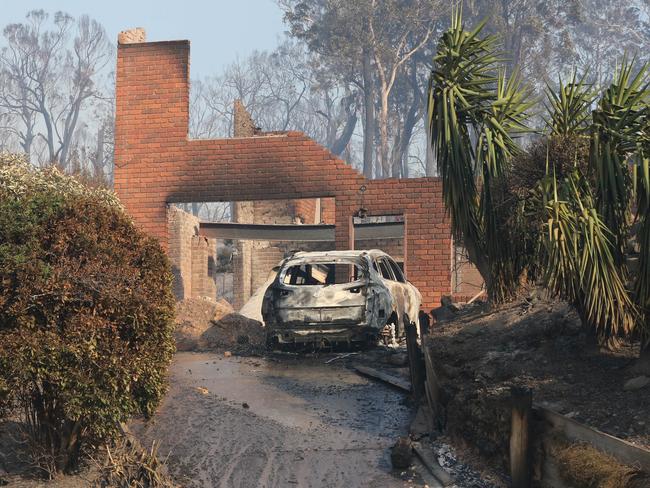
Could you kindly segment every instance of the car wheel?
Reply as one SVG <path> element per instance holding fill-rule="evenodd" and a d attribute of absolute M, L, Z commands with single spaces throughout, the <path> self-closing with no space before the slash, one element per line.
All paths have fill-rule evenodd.
<path fill-rule="evenodd" d="M 278 348 L 278 341 L 276 337 L 271 333 L 267 332 L 266 335 L 266 350 L 271 351 Z"/>

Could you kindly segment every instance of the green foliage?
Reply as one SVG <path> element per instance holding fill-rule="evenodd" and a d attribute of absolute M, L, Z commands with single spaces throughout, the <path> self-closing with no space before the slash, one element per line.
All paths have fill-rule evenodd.
<path fill-rule="evenodd" d="M 636 237 L 639 247 L 639 262 L 635 290 L 635 296 L 636 302 L 645 320 L 645 342 L 650 349 L 650 106 L 646 106 L 646 110 L 644 124 L 638 134 L 636 154 L 632 160 L 633 190 L 634 199 L 636 204 L 637 227 L 638 231 Z"/>
<path fill-rule="evenodd" d="M 575 72 L 567 83 L 560 79 L 558 89 L 547 89 L 547 133 L 525 151 L 516 145 L 513 137 L 525 130 L 525 118 L 530 105 L 517 79 L 494 75 L 499 58 L 494 37 L 479 38 L 483 24 L 471 32 L 463 30 L 459 13 L 440 41 L 429 89 L 429 118 L 433 145 L 442 179 L 446 206 L 450 211 L 455 238 L 462 238 L 470 257 L 485 279 L 491 300 L 499 301 L 515 293 L 523 270 L 530 279 L 540 279 L 551 294 L 573 302 L 587 325 L 606 343 L 614 344 L 617 338 L 639 331 L 649 338 L 650 280 L 650 95 L 647 66 L 634 71 L 634 61 L 623 59 L 610 86 L 598 95 Z M 639 255 L 638 271 L 630 274 L 626 263 L 632 225 L 636 222 Z"/>
<path fill-rule="evenodd" d="M 633 77 L 631 64 L 624 60 L 611 85 L 601 94 L 593 114 L 588 112 L 595 98 L 581 79 L 565 85 L 561 80 L 556 92 L 549 90 L 550 136 L 542 140 L 549 148 L 546 159 L 547 175 L 536 186 L 544 201 L 543 212 L 534 217 L 543 222 L 542 251 L 538 257 L 545 284 L 551 293 L 573 302 L 587 325 L 606 343 L 615 344 L 618 337 L 629 336 L 636 331 L 647 335 L 647 312 L 650 295 L 648 287 L 648 262 L 650 249 L 646 240 L 649 230 L 647 221 L 648 209 L 644 197 L 647 180 L 642 176 L 647 170 L 647 159 L 643 156 L 644 130 L 648 114 L 646 68 L 642 67 Z M 636 273 L 629 273 L 626 259 L 627 243 L 630 238 L 630 221 L 635 217 L 631 209 L 636 194 L 640 264 Z M 552 146 L 558 137 L 573 139 L 575 150 L 574 171 L 567 173 L 568 165 Z M 583 140 L 589 140 L 589 150 L 586 157 L 579 148 Z"/>
<path fill-rule="evenodd" d="M 1 414 L 22 417 L 31 438 L 41 446 L 50 470 L 71 469 L 76 463 L 81 447 L 86 444 L 94 445 L 115 435 L 117 423 L 136 413 L 151 415 L 165 391 L 166 369 L 173 353 L 172 322 L 174 309 L 169 262 L 159 244 L 138 230 L 124 212 L 115 196 L 107 190 L 87 188 L 54 168 L 37 172 L 15 157 L 4 155 L 0 159 L 0 402 Z"/>
<path fill-rule="evenodd" d="M 575 70 L 570 82 L 565 84 L 560 76 L 557 92 L 551 86 L 547 85 L 547 95 L 548 101 L 545 107 L 551 118 L 545 121 L 552 134 L 560 136 L 579 135 L 588 135 L 590 127 L 591 105 L 595 99 L 595 95 L 591 91 L 591 87 L 585 84 L 585 75 L 578 79 Z"/>
<path fill-rule="evenodd" d="M 487 284 L 491 299 L 497 301 L 508 300 L 523 268 L 523 262 L 517 258 L 523 254 L 516 248 L 519 241 L 508 233 L 511 229 L 495 210 L 508 200 L 502 186 L 510 168 L 511 158 L 520 151 L 513 138 L 527 131 L 526 122 L 527 112 L 532 105 L 528 91 L 522 85 L 518 76 L 507 77 L 498 67 L 501 60 L 496 50 L 497 38 L 493 36 L 480 37 L 484 22 L 471 32 L 464 31 L 460 9 L 453 16 L 452 27 L 441 37 L 429 84 L 428 119 L 431 130 L 431 141 L 443 183 L 445 203 L 451 215 L 452 230 L 456 238 L 462 241 Z"/>
<path fill-rule="evenodd" d="M 638 136 L 647 122 L 648 112 L 648 87 L 647 66 L 644 66 L 633 76 L 634 63 L 624 59 L 611 84 L 603 93 L 593 114 L 590 164 L 597 184 L 596 189 L 599 210 L 609 228 L 613 230 L 618 261 L 622 262 L 626 237 L 629 230 L 630 210 L 633 182 L 629 167 L 629 158 L 638 148 Z"/>
<path fill-rule="evenodd" d="M 539 182 L 538 190 L 543 202 L 541 242 L 540 266 L 544 274 L 543 279 L 546 286 L 553 295 L 559 296 L 575 304 L 584 321 L 600 336 L 612 340 L 617 337 L 629 335 L 635 327 L 636 312 L 632 299 L 626 287 L 627 275 L 620 267 L 613 252 L 612 241 L 615 237 L 600 217 L 592 190 L 586 179 L 577 168 L 558 181 L 555 174 L 550 174 Z"/>

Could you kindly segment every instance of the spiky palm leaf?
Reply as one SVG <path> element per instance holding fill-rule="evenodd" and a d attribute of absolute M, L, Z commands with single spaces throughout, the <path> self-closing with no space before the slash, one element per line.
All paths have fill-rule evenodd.
<path fill-rule="evenodd" d="M 529 92 L 522 84 L 518 73 L 507 79 L 501 70 L 496 87 L 495 98 L 486 114 L 476 146 L 476 163 L 482 170 L 481 193 L 479 209 L 484 231 L 486 252 L 489 258 L 492 290 L 491 295 L 502 300 L 508 299 L 518 287 L 520 275 L 528 262 L 527 255 L 521 248 L 523 241 L 515 238 L 513 234 L 518 231 L 517 220 L 507 214 L 512 207 L 504 204 L 504 177 L 510 169 L 510 159 L 521 151 L 512 137 L 529 131 L 526 125 L 527 113 L 534 103 Z"/>
<path fill-rule="evenodd" d="M 632 194 L 633 183 L 629 168 L 629 157 L 638 150 L 637 139 L 643 128 L 644 117 L 647 112 L 648 82 L 647 77 L 647 65 L 642 66 L 634 76 L 634 60 L 623 59 L 612 83 L 604 92 L 593 115 L 590 165 L 597 183 L 596 194 L 600 213 L 603 217 L 607 226 L 614 232 L 614 243 L 616 247 L 616 258 L 620 264 L 623 260 L 624 247 L 629 228 L 630 218 L 630 205 Z"/>
<path fill-rule="evenodd" d="M 644 127 L 640 134 L 637 153 L 633 163 L 634 193 L 636 204 L 636 212 L 639 222 L 639 230 L 637 236 L 640 252 L 636 278 L 635 295 L 636 301 L 644 316 L 643 326 L 644 339 L 650 348 L 650 104 L 647 104 Z"/>
<path fill-rule="evenodd" d="M 575 304 L 586 323 L 592 327 L 603 340 L 611 340 L 617 337 L 630 334 L 634 328 L 637 318 L 636 308 L 626 287 L 626 276 L 622 272 L 612 251 L 612 240 L 614 236 L 599 215 L 596 200 L 586 178 L 577 169 L 558 182 L 554 172 L 549 174 L 539 183 L 538 194 L 543 201 L 545 221 L 541 235 L 542 249 L 541 259 L 545 284 L 551 293 Z"/>
<path fill-rule="evenodd" d="M 439 173 L 443 183 L 445 204 L 451 215 L 453 233 L 456 238 L 479 242 L 482 234 L 478 214 L 478 194 L 472 137 L 479 123 L 482 113 L 492 96 L 490 88 L 495 82 L 494 66 L 498 59 L 495 53 L 496 37 L 489 36 L 482 40 L 478 37 L 485 23 L 481 23 L 471 34 L 463 29 L 460 11 L 453 17 L 451 28 L 442 35 L 429 82 L 428 118 L 431 131 L 431 141 L 437 161 Z"/>
<path fill-rule="evenodd" d="M 589 167 L 580 169 L 576 160 L 575 169 L 558 183 L 554 171 L 541 181 L 539 188 L 544 196 L 546 219 L 541 258 L 545 284 L 552 293 L 573 302 L 583 316 L 583 320 L 593 328 L 603 340 L 614 340 L 617 336 L 630 334 L 635 328 L 639 318 L 638 309 L 627 286 L 629 279 L 627 268 L 623 259 L 622 244 L 627 237 L 627 225 L 617 224 L 618 220 L 628 218 L 630 176 L 625 161 L 632 148 L 624 142 L 633 132 L 640 119 L 637 106 L 641 101 L 638 95 L 640 77 L 630 79 L 631 68 L 624 63 L 619 74 L 612 85 L 601 97 L 598 108 L 593 114 L 593 121 L 589 121 L 589 109 L 595 98 L 584 83 L 585 75 L 578 79 L 574 72 L 571 82 L 564 84 L 561 79 L 556 93 L 549 88 L 547 109 L 551 112 L 548 120 L 551 137 L 591 137 Z M 620 202 L 611 202 L 611 185 L 617 189 Z M 583 173 L 581 169 L 592 172 L 592 178 Z M 604 172 L 609 179 L 603 181 Z"/>
<path fill-rule="evenodd" d="M 592 91 L 592 87 L 585 82 L 587 71 L 579 79 L 575 69 L 569 82 L 565 83 L 560 76 L 557 91 L 547 84 L 547 99 L 545 107 L 550 116 L 545 122 L 551 133 L 559 136 L 582 135 L 588 135 L 591 124 L 591 106 L 597 96 Z"/>

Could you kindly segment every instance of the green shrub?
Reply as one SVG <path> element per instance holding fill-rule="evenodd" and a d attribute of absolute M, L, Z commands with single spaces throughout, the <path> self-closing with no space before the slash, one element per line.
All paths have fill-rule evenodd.
<path fill-rule="evenodd" d="M 49 472 L 75 468 L 82 447 L 95 445 L 114 436 L 118 423 L 137 413 L 152 415 L 166 388 L 166 370 L 174 350 L 172 335 L 174 304 L 171 288 L 172 277 L 168 261 L 158 242 L 139 231 L 128 217 L 112 192 L 102 189 L 91 189 L 54 169 L 34 170 L 18 157 L 5 154 L 0 156 L 0 417 L 22 421 L 29 438 L 40 449 L 39 458 Z"/>

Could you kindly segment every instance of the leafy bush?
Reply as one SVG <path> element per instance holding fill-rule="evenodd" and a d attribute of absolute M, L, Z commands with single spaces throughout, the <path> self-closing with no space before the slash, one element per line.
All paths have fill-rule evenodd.
<path fill-rule="evenodd" d="M 174 350 L 172 334 L 174 306 L 169 263 L 160 245 L 135 227 L 112 192 L 102 189 L 91 189 L 55 169 L 35 170 L 18 157 L 4 154 L 0 158 L 0 416 L 16 418 L 24 423 L 28 436 L 40 450 L 39 459 L 48 471 L 69 470 L 77 464 L 81 448 L 113 437 L 118 423 L 137 413 L 151 415 L 165 391 L 167 368 Z"/>

